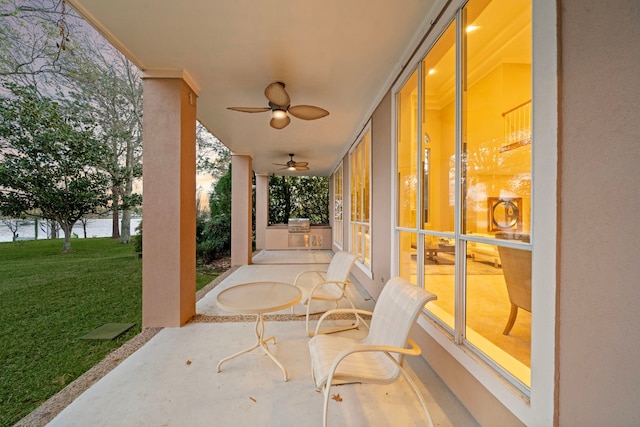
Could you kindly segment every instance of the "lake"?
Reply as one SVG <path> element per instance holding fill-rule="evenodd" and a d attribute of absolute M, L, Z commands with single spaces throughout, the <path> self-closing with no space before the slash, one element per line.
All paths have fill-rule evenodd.
<path fill-rule="evenodd" d="M 112 218 L 88 219 L 87 228 L 87 238 L 96 237 L 110 237 L 112 234 Z M 27 224 L 20 226 L 18 230 L 19 240 L 35 239 L 35 228 L 34 221 L 26 221 Z M 4 223 L 0 222 L 0 242 L 12 242 L 12 234 L 10 230 Z M 38 239 L 46 239 L 48 234 L 45 223 L 39 223 Z M 77 222 L 72 231 L 80 238 L 84 237 L 83 227 L 81 222 Z M 131 218 L 131 235 L 136 234 L 135 228 L 139 225 L 141 218 Z M 60 238 L 64 237 L 64 233 L 60 229 L 59 236 Z"/>

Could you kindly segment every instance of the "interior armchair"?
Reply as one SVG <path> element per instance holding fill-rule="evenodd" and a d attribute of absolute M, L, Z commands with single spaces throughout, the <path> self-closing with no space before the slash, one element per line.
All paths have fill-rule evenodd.
<path fill-rule="evenodd" d="M 335 253 L 326 271 L 322 270 L 309 270 L 299 273 L 294 280 L 294 285 L 300 288 L 302 292 L 301 304 L 305 307 L 305 325 L 308 336 L 313 336 L 309 326 L 310 315 L 324 312 L 330 308 L 337 308 L 340 300 L 346 300 L 354 311 L 356 307 L 346 294 L 346 288 L 350 283 L 349 276 L 358 255 L 343 250 Z M 323 333 L 328 333 L 357 328 L 363 320 L 356 312 L 354 324 L 347 326 L 324 330 Z M 295 313 L 295 307 L 292 307 L 292 313 Z"/>
<path fill-rule="evenodd" d="M 511 305 L 511 311 L 506 325 L 503 334 L 508 335 L 516 322 L 519 307 L 531 313 L 531 286 L 532 264 L 531 251 L 499 246 L 498 248 L 503 270 L 504 277 Z M 529 242 L 529 235 L 503 233 L 497 233 L 496 237 L 504 239 L 514 239 Z"/>
<path fill-rule="evenodd" d="M 358 383 L 379 383 L 384 384 L 394 382 L 401 373 L 413 389 L 419 399 L 426 416 L 427 426 L 434 426 L 421 393 L 403 367 L 405 355 L 421 355 L 421 349 L 409 336 L 411 328 L 427 302 L 435 300 L 436 296 L 399 277 L 395 277 L 389 280 L 383 289 L 372 313 L 361 310 L 353 310 L 359 313 L 372 315 L 369 333 L 364 339 L 353 339 L 338 335 L 325 335 L 319 333 L 322 321 L 331 314 L 352 311 L 348 309 L 339 309 L 327 311 L 320 319 L 316 327 L 316 335 L 308 342 L 312 365 L 312 376 L 317 388 L 323 390 L 324 398 L 323 424 L 326 427 L 328 407 L 331 386 L 335 384 Z"/>

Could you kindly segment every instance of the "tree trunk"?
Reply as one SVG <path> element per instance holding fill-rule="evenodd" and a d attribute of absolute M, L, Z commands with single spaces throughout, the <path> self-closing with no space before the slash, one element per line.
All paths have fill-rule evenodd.
<path fill-rule="evenodd" d="M 126 179 L 124 183 L 124 187 L 121 192 L 121 196 L 123 200 L 123 210 L 121 226 L 122 230 L 119 242 L 127 244 L 131 241 L 131 207 L 130 200 L 133 190 L 133 174 L 134 158 L 133 160 L 134 143 L 131 139 L 127 139 L 126 144 Z"/>
<path fill-rule="evenodd" d="M 85 240 L 87 237 L 87 229 L 88 219 L 83 217 L 83 218 L 80 219 L 81 224 L 82 224 L 83 229 L 83 233 Z"/>
<path fill-rule="evenodd" d="M 285 200 L 285 209 L 284 207 L 285 218 L 283 219 L 285 223 L 288 223 L 288 219 L 290 218 L 291 214 L 291 198 L 290 187 L 288 177 L 284 176 L 283 177 L 283 193 Z"/>
<path fill-rule="evenodd" d="M 131 233 L 130 229 L 131 223 L 131 211 L 127 209 L 128 210 L 123 210 L 122 215 L 122 223 L 121 221 L 122 230 L 120 238 L 120 243 L 124 243 L 128 244 L 131 239 Z"/>
<path fill-rule="evenodd" d="M 115 239 L 120 238 L 119 219 L 119 211 L 115 208 L 112 212 L 112 235 L 111 237 Z"/>
<path fill-rule="evenodd" d="M 58 237 L 58 225 L 56 221 L 52 220 L 50 222 L 50 239 L 57 239 Z"/>
<path fill-rule="evenodd" d="M 64 253 L 68 253 L 72 252 L 71 247 L 71 240 L 73 224 L 60 223 L 60 227 L 61 227 L 64 233 L 64 239 L 62 251 Z"/>
<path fill-rule="evenodd" d="M 121 195 L 120 189 L 118 185 L 114 185 L 112 188 L 112 198 L 113 196 L 112 205 L 112 238 L 115 239 L 120 238 L 119 219 L 119 212 L 118 208 Z"/>

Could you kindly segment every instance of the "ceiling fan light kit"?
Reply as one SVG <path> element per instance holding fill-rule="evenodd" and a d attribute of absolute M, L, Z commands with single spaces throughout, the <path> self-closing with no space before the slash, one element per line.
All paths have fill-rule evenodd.
<path fill-rule="evenodd" d="M 288 113 L 297 118 L 305 120 L 315 120 L 329 115 L 328 111 L 319 107 L 308 105 L 303 105 L 291 106 L 289 96 L 285 89 L 285 84 L 281 82 L 273 82 L 266 87 L 264 93 L 268 101 L 269 107 L 228 107 L 229 110 L 250 113 L 256 113 L 269 111 L 273 112 L 270 124 L 274 129 L 282 129 L 288 125 L 291 121 Z"/>
<path fill-rule="evenodd" d="M 272 118 L 276 119 L 281 120 L 287 117 L 287 112 L 281 109 L 274 109 L 272 112 Z"/>
<path fill-rule="evenodd" d="M 306 162 L 297 162 L 293 160 L 293 158 L 294 154 L 289 154 L 290 158 L 291 159 L 284 164 L 272 163 L 275 165 L 280 166 L 284 166 L 278 170 L 280 170 L 301 171 L 309 170 L 308 164 L 310 163 Z"/>

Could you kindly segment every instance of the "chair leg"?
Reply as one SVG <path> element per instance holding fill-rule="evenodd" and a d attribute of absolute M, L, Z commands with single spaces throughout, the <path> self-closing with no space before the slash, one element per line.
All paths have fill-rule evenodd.
<path fill-rule="evenodd" d="M 310 309 L 311 304 L 311 300 L 308 301 L 307 307 L 305 323 L 306 330 L 309 337 L 313 337 L 315 333 L 311 331 L 309 327 L 309 323 L 310 317 L 311 314 L 318 314 L 316 313 L 311 313 Z M 335 301 L 335 308 L 338 308 L 338 303 L 339 302 Z"/>
<path fill-rule="evenodd" d="M 504 335 L 508 335 L 514 325 L 517 315 L 518 311 L 518 307 L 515 303 L 511 303 L 511 309 L 508 321 L 503 332 Z"/>
<path fill-rule="evenodd" d="M 351 325 L 342 327 L 338 327 L 330 329 L 326 329 L 318 332 L 324 334 L 328 334 L 343 331 L 354 329 L 358 328 L 361 322 L 368 328 L 368 324 L 361 318 L 359 314 L 354 313 L 355 317 L 355 323 Z M 355 306 L 349 298 L 345 297 L 348 302 L 353 310 L 356 310 Z M 314 335 L 311 332 L 310 336 Z M 336 305 L 337 307 L 337 302 Z"/>
<path fill-rule="evenodd" d="M 427 427 L 433 427 L 433 423 L 427 408 L 423 397 L 413 380 L 409 376 L 403 367 L 399 365 L 401 372 L 411 387 L 412 387 L 420 402 L 428 422 Z"/>
<path fill-rule="evenodd" d="M 323 389 L 324 394 L 323 415 L 323 427 L 327 427 L 328 417 L 328 412 L 329 396 L 331 384 L 327 383 Z"/>

